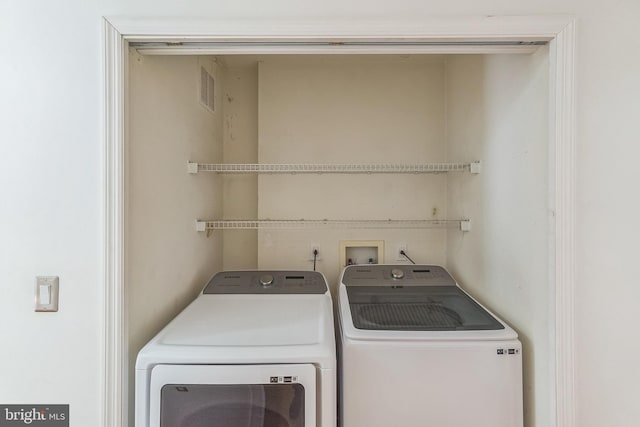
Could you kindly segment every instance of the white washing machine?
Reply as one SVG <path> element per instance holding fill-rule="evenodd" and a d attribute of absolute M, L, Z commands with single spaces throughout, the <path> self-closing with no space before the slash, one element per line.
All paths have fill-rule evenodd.
<path fill-rule="evenodd" d="M 523 423 L 521 344 L 515 331 L 465 293 L 443 267 L 427 265 L 367 265 L 346 267 L 341 274 L 339 289 L 339 401 L 341 425 L 347 427 L 431 426 L 444 427 L 521 427 Z"/>
<path fill-rule="evenodd" d="M 332 301 L 324 276 L 318 272 L 296 271 L 233 271 L 216 273 L 198 297 L 139 352 L 136 364 L 136 427 L 336 427 L 336 359 Z"/>

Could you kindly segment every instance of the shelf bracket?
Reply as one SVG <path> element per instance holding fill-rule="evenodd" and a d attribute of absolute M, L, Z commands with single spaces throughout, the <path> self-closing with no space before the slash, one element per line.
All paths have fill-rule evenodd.
<path fill-rule="evenodd" d="M 207 221 L 204 221 L 196 220 L 196 231 L 199 232 L 206 232 L 206 237 L 209 238 L 213 231 L 213 229 L 207 227 Z"/>
<path fill-rule="evenodd" d="M 187 167 L 188 173 L 193 174 L 197 174 L 198 172 L 198 163 L 189 161 Z"/>
<path fill-rule="evenodd" d="M 471 224 L 470 220 L 461 220 L 460 223 L 460 231 L 467 232 L 471 230 Z"/>
<path fill-rule="evenodd" d="M 469 172 L 472 174 L 479 174 L 481 170 L 481 162 L 479 161 L 475 161 L 470 163 L 470 168 Z"/>

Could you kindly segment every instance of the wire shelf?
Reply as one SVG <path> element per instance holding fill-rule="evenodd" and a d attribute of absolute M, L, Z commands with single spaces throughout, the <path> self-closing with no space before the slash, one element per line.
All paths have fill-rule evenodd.
<path fill-rule="evenodd" d="M 417 164 L 395 164 L 391 163 L 385 164 L 204 164 L 193 162 L 188 163 L 188 173 L 208 172 L 242 174 L 252 173 L 265 174 L 293 174 L 304 173 L 317 174 L 330 173 L 353 174 L 365 173 L 369 174 L 390 173 L 413 173 L 417 174 L 427 173 L 467 172 L 475 174 L 480 173 L 480 161 L 468 163 L 439 163 Z"/>
<path fill-rule="evenodd" d="M 430 228 L 449 229 L 458 229 L 462 231 L 470 231 L 470 220 L 394 220 L 390 219 L 386 220 L 327 220 L 329 219 L 315 220 L 304 219 L 296 220 L 283 220 L 261 219 L 259 220 L 220 220 L 196 221 L 196 230 L 209 232 L 213 230 L 244 229 L 426 229 Z"/>

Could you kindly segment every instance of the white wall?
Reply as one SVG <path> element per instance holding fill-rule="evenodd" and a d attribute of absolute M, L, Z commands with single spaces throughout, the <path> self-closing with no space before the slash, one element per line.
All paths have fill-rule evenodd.
<path fill-rule="evenodd" d="M 199 103 L 200 68 L 205 67 L 217 81 L 217 65 L 209 59 L 190 57 L 139 56 L 132 48 L 129 55 L 129 134 L 127 156 L 126 273 L 125 277 L 127 294 L 130 405 L 133 405 L 133 376 L 136 355 L 143 345 L 194 299 L 209 278 L 222 267 L 222 238 L 215 234 L 207 238 L 204 233 L 195 233 L 195 220 L 219 216 L 222 212 L 222 178 L 210 174 L 187 174 L 186 162 L 207 159 L 211 162 L 220 162 L 222 158 L 222 100 L 220 90 L 216 90 L 215 109 L 214 115 Z"/>
<path fill-rule="evenodd" d="M 551 340 L 553 329 L 550 323 L 555 295 L 549 287 L 549 262 L 550 226 L 548 148 L 548 80 L 549 72 L 548 49 L 542 48 L 532 55 L 451 56 L 447 58 L 447 134 L 449 159 L 479 160 L 483 163 L 480 175 L 448 174 L 448 211 L 451 216 L 471 218 L 473 226 L 471 233 L 448 233 L 447 265 L 459 283 L 516 329 L 523 344 L 525 426 L 552 426 L 553 412 L 549 399 L 553 373 Z"/>
<path fill-rule="evenodd" d="M 424 163 L 444 161 L 446 156 L 444 108 L 444 60 L 442 56 L 302 57 L 264 59 L 259 67 L 259 158 L 261 163 Z M 341 175 L 259 175 L 259 218 L 291 219 L 446 219 L 446 177 L 442 175 L 391 174 Z M 316 267 L 325 275 L 332 286 L 336 286 L 342 260 L 338 260 L 340 240 L 385 240 L 385 261 L 395 262 L 397 243 L 406 243 L 412 257 L 418 261 L 442 264 L 444 260 L 446 230 L 311 230 L 294 231 L 268 230 L 258 232 L 259 268 L 312 268 L 312 245 L 319 245 L 320 259 Z"/>
<path fill-rule="evenodd" d="M 576 382 L 578 404 L 577 425 L 581 427 L 632 426 L 640 419 L 640 407 L 637 403 L 640 374 L 636 361 L 640 346 L 635 338 L 635 317 L 640 308 L 636 243 L 640 237 L 633 214 L 640 209 L 634 188 L 640 174 L 636 165 L 640 150 L 637 119 L 640 108 L 640 59 L 637 54 L 640 5 L 636 0 L 623 0 L 613 3 L 596 0 L 541 0 L 537 1 L 465 0 L 456 2 L 414 0 L 374 3 L 365 0 L 309 2 L 282 0 L 263 2 L 111 0 L 72 0 L 63 2 L 5 0 L 0 3 L 0 80 L 0 304 L 0 340 L 2 347 L 0 401 L 7 403 L 43 402 L 72 404 L 72 426 L 97 426 L 104 402 L 101 393 L 103 279 L 102 238 L 103 208 L 103 113 L 101 15 L 158 16 L 208 16 L 220 18 L 361 20 L 376 17 L 399 20 L 431 15 L 575 14 L 577 18 L 577 196 Z M 53 274 L 61 276 L 60 313 L 40 314 L 32 312 L 34 275 Z"/>

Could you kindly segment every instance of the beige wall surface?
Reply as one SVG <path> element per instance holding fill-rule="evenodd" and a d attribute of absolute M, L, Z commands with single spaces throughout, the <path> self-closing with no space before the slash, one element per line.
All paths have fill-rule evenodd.
<path fill-rule="evenodd" d="M 450 158 L 482 160 L 482 173 L 476 176 L 448 174 L 448 213 L 453 216 L 467 216 L 472 219 L 473 229 L 468 233 L 449 233 L 447 241 L 447 266 L 459 283 L 516 329 L 523 344 L 525 419 L 527 426 L 552 425 L 554 415 L 551 397 L 554 363 L 550 338 L 553 332 L 550 322 L 555 295 L 549 285 L 549 263 L 550 225 L 548 149 L 548 80 L 549 72 L 548 49 L 544 48 L 532 55 L 488 55 L 452 56 L 447 59 L 447 147 Z"/>
<path fill-rule="evenodd" d="M 334 163 L 345 164 L 380 163 L 410 164 L 446 161 L 444 106 L 444 60 L 441 56 L 301 57 L 294 58 L 275 58 L 262 60 L 259 67 L 259 158 L 261 163 Z M 287 219 L 446 219 L 446 178 L 441 175 L 406 175 L 384 174 L 346 175 L 315 174 L 311 175 L 259 175 L 258 213 L 260 218 Z M 312 246 L 319 246 L 320 259 L 316 267 L 326 276 L 332 287 L 336 286 L 342 260 L 338 260 L 340 240 L 385 240 L 385 262 L 395 262 L 397 244 L 404 243 L 416 261 L 444 263 L 445 232 L 441 230 L 310 230 L 295 231 L 267 230 L 259 232 L 258 258 L 260 268 L 284 267 L 311 268 Z"/>
<path fill-rule="evenodd" d="M 535 1 L 469 0 L 456 1 L 412 0 L 373 3 L 367 0 L 307 2 L 280 0 L 265 2 L 110 0 L 72 0 L 65 2 L 7 0 L 0 3 L 0 78 L 0 290 L 0 341 L 2 345 L 0 401 L 5 403 L 46 402 L 71 404 L 73 426 L 99 425 L 105 402 L 103 395 L 104 267 L 104 109 L 102 16 L 110 15 L 180 17 L 210 17 L 218 19 L 255 19 L 266 23 L 277 20 L 354 21 L 378 18 L 397 22 L 436 16 L 573 14 L 576 18 L 577 172 L 576 253 L 577 286 L 575 295 L 577 427 L 634 426 L 640 417 L 637 401 L 640 372 L 637 368 L 636 316 L 640 309 L 640 288 L 636 246 L 640 236 L 633 214 L 640 210 L 640 199 L 634 195 L 640 172 L 636 165 L 640 152 L 637 118 L 640 110 L 640 66 L 637 24 L 640 20 L 640 3 L 635 0 L 608 2 L 597 0 L 539 0 Z M 60 275 L 60 312 L 33 313 L 33 292 L 35 275 Z"/>
<path fill-rule="evenodd" d="M 223 155 L 224 163 L 258 163 L 258 66 L 257 61 L 230 56 L 225 58 L 218 58 L 223 79 L 221 90 L 224 136 Z M 224 188 L 223 203 L 223 219 L 255 219 L 257 215 L 257 197 L 258 177 L 252 174 L 222 175 Z M 228 270 L 257 268 L 257 232 L 253 230 L 224 230 L 223 235 L 223 269 Z M 212 162 L 204 159 L 200 162 Z"/>
<path fill-rule="evenodd" d="M 187 161 L 202 158 L 220 161 L 222 157 L 222 114 L 218 110 L 213 114 L 199 104 L 200 67 L 204 67 L 217 79 L 217 66 L 212 61 L 195 57 L 140 56 L 132 49 L 129 56 L 129 134 L 127 160 L 126 273 L 130 386 L 130 405 L 133 405 L 133 377 L 135 357 L 144 344 L 184 308 L 197 294 L 212 275 L 222 267 L 222 239 L 216 235 L 208 238 L 203 234 L 195 232 L 195 219 L 222 214 L 222 180 L 215 175 L 194 176 L 187 173 Z M 220 98 L 215 105 L 220 106 Z"/>

